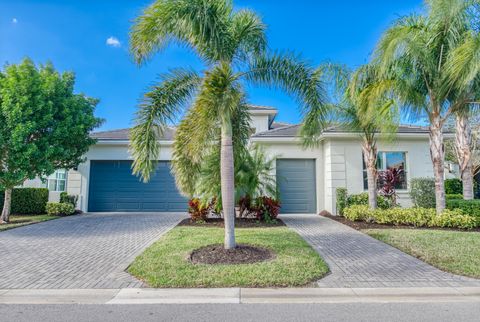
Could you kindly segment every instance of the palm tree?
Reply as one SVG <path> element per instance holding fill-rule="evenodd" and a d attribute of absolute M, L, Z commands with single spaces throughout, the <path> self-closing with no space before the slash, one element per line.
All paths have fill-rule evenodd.
<path fill-rule="evenodd" d="M 425 16 L 413 15 L 399 19 L 392 27 L 385 32 L 376 49 L 373 61 L 379 65 L 383 80 L 377 83 L 370 89 L 370 93 L 384 93 L 388 91 L 395 94 L 401 105 L 407 109 L 409 115 L 415 120 L 426 116 L 429 122 L 430 152 L 434 170 L 437 214 L 445 210 L 444 168 L 445 155 L 444 151 L 443 126 L 448 117 L 465 105 L 464 94 L 460 89 L 455 87 L 459 78 L 466 78 L 451 71 L 460 69 L 450 66 L 459 66 L 459 53 L 465 41 L 464 37 L 469 27 L 470 13 L 477 1 L 454 0 L 426 0 L 427 12 Z M 459 97 L 464 100 L 458 101 Z"/>
<path fill-rule="evenodd" d="M 244 124 L 247 106 L 244 83 L 249 82 L 279 87 L 298 98 L 304 117 L 320 117 L 320 124 L 325 111 L 321 86 L 310 67 L 293 55 L 266 54 L 265 26 L 257 15 L 249 10 L 234 11 L 232 0 L 157 0 L 137 18 L 131 32 L 131 51 L 136 62 L 141 65 L 156 52 L 173 42 L 183 45 L 195 52 L 205 64 L 205 69 L 201 73 L 188 69 L 175 69 L 162 76 L 160 82 L 146 95 L 137 114 L 132 136 L 133 171 L 148 182 L 158 156 L 159 150 L 158 135 L 162 133 L 169 122 L 173 122 L 187 106 L 186 114 L 179 126 L 176 138 L 177 146 L 174 157 L 178 160 L 177 164 L 191 164 L 193 170 L 197 170 L 205 156 L 210 155 L 215 148 L 219 148 L 222 207 L 225 224 L 225 249 L 235 248 L 234 221 L 234 149 L 241 149 L 243 131 L 239 125 L 240 137 L 235 136 L 235 124 Z M 180 190 L 186 194 L 192 193 L 193 178 L 176 178 Z"/>
<path fill-rule="evenodd" d="M 334 66 L 330 68 L 332 77 L 330 81 L 334 82 L 336 91 L 340 94 L 338 103 L 333 106 L 332 111 L 333 121 L 346 129 L 359 134 L 362 141 L 361 145 L 363 154 L 363 158 L 367 171 L 368 193 L 369 207 L 373 209 L 377 209 L 377 197 L 378 193 L 377 188 L 378 175 L 377 168 L 377 142 L 380 134 L 384 139 L 391 138 L 396 131 L 396 127 L 397 123 L 395 109 L 391 108 L 394 104 L 393 100 L 387 97 L 369 97 L 376 102 L 368 101 L 368 106 L 365 105 L 365 97 L 369 96 L 368 90 L 377 80 L 377 66 L 373 65 L 364 65 L 359 68 L 352 74 L 347 68 L 340 66 Z M 370 110 L 369 105 L 375 105 L 375 110 Z"/>

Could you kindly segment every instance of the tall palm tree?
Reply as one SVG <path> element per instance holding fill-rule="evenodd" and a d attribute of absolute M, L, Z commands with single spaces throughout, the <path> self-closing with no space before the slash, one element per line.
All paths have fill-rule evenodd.
<path fill-rule="evenodd" d="M 412 118 L 417 119 L 426 116 L 429 122 L 430 152 L 434 170 L 437 214 L 445 210 L 444 166 L 444 151 L 443 126 L 448 117 L 463 105 L 457 99 L 465 95 L 453 85 L 458 82 L 453 78 L 452 66 L 457 66 L 458 52 L 464 42 L 465 33 L 468 28 L 469 13 L 477 1 L 453 0 L 426 0 L 427 14 L 423 16 L 419 15 L 413 15 L 399 19 L 394 25 L 385 32 L 375 51 L 374 60 L 380 67 L 383 80 L 371 88 L 371 93 L 393 92 Z M 458 73 L 455 77 L 462 77 Z"/>
<path fill-rule="evenodd" d="M 184 164 L 191 163 L 192 169 L 198 166 L 206 155 L 210 155 L 215 146 L 219 146 L 222 207 L 225 224 L 225 249 L 235 248 L 234 221 L 235 217 L 234 202 L 234 152 L 242 143 L 242 138 L 235 138 L 234 124 L 243 124 L 247 107 L 244 83 L 249 82 L 279 87 L 298 98 L 305 118 L 320 117 L 317 126 L 321 126 L 325 107 L 321 85 L 310 67 L 293 55 L 266 54 L 265 26 L 257 15 L 249 10 L 234 11 L 232 0 L 157 0 L 136 19 L 131 32 L 131 51 L 136 62 L 141 65 L 156 52 L 173 42 L 184 45 L 195 52 L 205 64 L 205 70 L 198 72 L 188 69 L 176 69 L 162 76 L 161 81 L 147 94 L 137 114 L 136 123 L 131 135 L 134 173 L 142 176 L 145 181 L 149 179 L 159 152 L 158 135 L 162 133 L 169 122 L 173 122 L 187 106 L 186 114 L 180 124 L 176 140 L 182 149 L 176 149 L 174 157 Z M 191 193 L 188 188 L 193 186 L 189 180 L 182 179 L 178 187 L 186 194 Z"/>
<path fill-rule="evenodd" d="M 335 84 L 335 91 L 339 93 L 339 98 L 336 103 L 332 107 L 332 121 L 353 132 L 358 133 L 362 141 L 361 145 L 363 154 L 363 159 L 367 171 L 368 195 L 369 207 L 373 209 L 377 209 L 377 198 L 378 194 L 377 183 L 378 178 L 377 165 L 377 142 L 380 135 L 385 139 L 392 138 L 397 126 L 396 110 L 393 108 L 394 102 L 391 98 L 379 96 L 380 97 L 369 97 L 368 89 L 377 81 L 378 75 L 377 66 L 372 64 L 362 66 L 352 73 L 346 67 L 331 65 L 330 68 L 330 81 Z M 370 105 L 376 106 L 374 110 L 369 109 Z M 367 96 L 369 98 L 368 103 L 366 106 Z M 373 102 L 369 100 L 376 100 Z"/>

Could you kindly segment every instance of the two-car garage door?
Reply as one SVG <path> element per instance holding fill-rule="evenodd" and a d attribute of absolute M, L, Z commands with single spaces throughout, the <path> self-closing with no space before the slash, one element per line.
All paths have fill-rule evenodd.
<path fill-rule="evenodd" d="M 170 162 L 159 162 L 155 172 L 152 176 L 150 182 L 144 183 L 137 177 L 132 174 L 131 165 L 132 161 L 120 161 L 91 161 L 90 170 L 88 210 L 92 212 L 104 212 L 113 211 L 124 212 L 137 211 L 141 212 L 168 211 L 185 211 L 187 208 L 187 202 L 185 198 L 181 196 L 176 187 L 175 182 L 170 170 Z"/>

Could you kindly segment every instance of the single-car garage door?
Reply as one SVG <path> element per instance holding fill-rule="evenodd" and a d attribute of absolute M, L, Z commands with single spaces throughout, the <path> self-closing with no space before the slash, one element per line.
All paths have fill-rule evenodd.
<path fill-rule="evenodd" d="M 281 213 L 316 213 L 316 207 L 315 160 L 311 159 L 277 159 L 276 163 L 277 183 L 280 195 L 281 209 Z"/>
<path fill-rule="evenodd" d="M 159 162 L 155 172 L 152 176 L 150 182 L 144 183 L 137 177 L 132 174 L 131 165 L 132 161 L 91 161 L 90 170 L 89 197 L 89 211 L 107 212 L 112 211 L 126 212 L 135 211 L 151 212 L 158 211 L 185 211 L 187 208 L 187 202 L 185 198 L 181 196 L 176 187 L 173 175 L 171 173 L 170 162 Z"/>

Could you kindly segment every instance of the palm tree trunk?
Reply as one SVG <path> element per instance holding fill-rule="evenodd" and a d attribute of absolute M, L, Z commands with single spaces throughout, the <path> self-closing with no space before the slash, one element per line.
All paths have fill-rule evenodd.
<path fill-rule="evenodd" d="M 4 194 L 4 203 L 0 221 L 0 223 L 8 223 L 11 211 L 11 204 L 12 188 L 6 188 Z"/>
<path fill-rule="evenodd" d="M 442 213 L 445 209 L 446 204 L 445 197 L 444 174 L 444 161 L 445 157 L 443 136 L 442 127 L 442 122 L 439 115 L 431 118 L 431 124 L 429 128 L 430 150 L 431 158 L 433 166 L 435 185 L 436 206 L 436 210 L 437 214 Z"/>
<path fill-rule="evenodd" d="M 377 170 L 376 166 L 377 160 L 377 150 L 375 146 L 376 145 L 372 145 L 365 141 L 362 145 L 364 160 L 367 172 L 368 194 L 369 207 L 372 209 L 377 209 Z"/>
<path fill-rule="evenodd" d="M 471 130 L 470 126 L 468 122 L 468 116 L 463 114 L 458 114 L 456 117 L 456 125 L 455 148 L 456 153 L 459 165 L 460 172 L 463 185 L 463 198 L 466 200 L 470 200 L 474 199 L 473 176 L 472 154 L 471 147 Z"/>
<path fill-rule="evenodd" d="M 234 226 L 235 222 L 234 182 L 234 160 L 233 155 L 232 132 L 232 126 L 230 118 L 228 121 L 222 122 L 221 137 L 221 155 L 220 159 L 221 167 L 221 182 L 222 204 L 224 217 L 225 235 L 224 245 L 225 249 L 232 249 L 236 247 Z"/>

